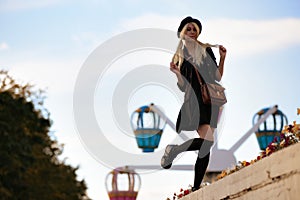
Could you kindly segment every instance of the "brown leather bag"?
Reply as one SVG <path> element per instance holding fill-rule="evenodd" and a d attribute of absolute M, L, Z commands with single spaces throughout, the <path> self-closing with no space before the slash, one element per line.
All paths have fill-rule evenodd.
<path fill-rule="evenodd" d="M 198 71 L 196 68 L 197 67 L 194 67 L 197 75 L 198 80 L 200 85 L 202 97 L 204 104 L 209 104 L 219 106 L 219 107 L 223 105 L 227 102 L 227 99 L 225 93 L 225 88 L 220 85 L 216 83 L 203 83 Z"/>

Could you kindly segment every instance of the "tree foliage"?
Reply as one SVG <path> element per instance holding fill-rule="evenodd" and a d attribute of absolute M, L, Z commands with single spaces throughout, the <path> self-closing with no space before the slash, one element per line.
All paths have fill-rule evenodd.
<path fill-rule="evenodd" d="M 51 122 L 48 111 L 43 106 L 44 97 L 42 91 L 33 91 L 33 86 L 26 84 L 19 84 L 5 71 L 0 71 L 0 195 L 1 199 L 24 199 L 63 200 L 88 199 L 86 192 L 86 185 L 84 180 L 78 181 L 76 175 L 77 168 L 67 165 L 57 158 L 62 152 L 62 146 L 55 140 L 50 138 L 49 134 L 50 132 Z"/>

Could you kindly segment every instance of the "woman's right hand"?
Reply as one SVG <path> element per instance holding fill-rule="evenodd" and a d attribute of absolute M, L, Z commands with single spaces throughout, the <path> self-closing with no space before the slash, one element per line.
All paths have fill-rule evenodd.
<path fill-rule="evenodd" d="M 170 64 L 170 70 L 177 75 L 181 74 L 180 73 L 180 71 L 176 64 L 175 65 L 172 61 Z"/>
<path fill-rule="evenodd" d="M 178 84 L 181 91 L 184 91 L 183 87 L 184 85 L 184 81 L 182 76 L 180 70 L 177 65 L 172 62 L 170 64 L 170 70 L 174 73 L 176 74 L 178 80 Z"/>

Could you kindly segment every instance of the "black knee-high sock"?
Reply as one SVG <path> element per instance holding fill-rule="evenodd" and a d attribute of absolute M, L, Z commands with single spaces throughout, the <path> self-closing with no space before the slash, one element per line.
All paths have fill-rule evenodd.
<path fill-rule="evenodd" d="M 195 139 L 191 139 L 185 142 L 180 145 L 179 145 L 175 148 L 175 152 L 177 155 L 185 151 L 191 151 L 200 150 L 200 149 L 202 145 L 205 140 L 201 138 L 193 138 Z"/>
<path fill-rule="evenodd" d="M 213 142 L 212 141 L 204 140 L 203 142 L 196 161 L 195 166 L 194 188 L 198 190 L 205 174 L 209 161 L 210 153 L 210 149 L 213 144 Z"/>
<path fill-rule="evenodd" d="M 195 165 L 194 172 L 195 170 L 194 183 L 194 187 L 195 189 L 199 189 L 201 183 L 205 174 L 209 162 L 210 154 L 210 149 L 213 143 L 213 142 L 205 140 L 205 141 L 202 146 L 200 151 L 199 152 Z"/>
<path fill-rule="evenodd" d="M 209 161 L 210 153 L 208 153 L 205 157 L 201 158 L 197 157 L 196 164 L 195 163 L 195 167 L 194 186 L 192 186 L 196 189 L 199 189 L 201 183 L 205 174 Z"/>

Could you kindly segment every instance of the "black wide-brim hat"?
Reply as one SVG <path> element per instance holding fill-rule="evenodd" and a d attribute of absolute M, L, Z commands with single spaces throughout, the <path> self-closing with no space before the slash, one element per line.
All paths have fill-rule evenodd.
<path fill-rule="evenodd" d="M 200 34 L 202 30 L 202 26 L 201 22 L 197 19 L 191 17 L 191 16 L 187 16 L 189 17 L 184 18 L 181 22 L 179 27 L 178 28 L 177 36 L 180 37 L 180 33 L 185 25 L 189 23 L 193 22 L 197 24 L 200 30 L 200 31 L 199 35 Z"/>

